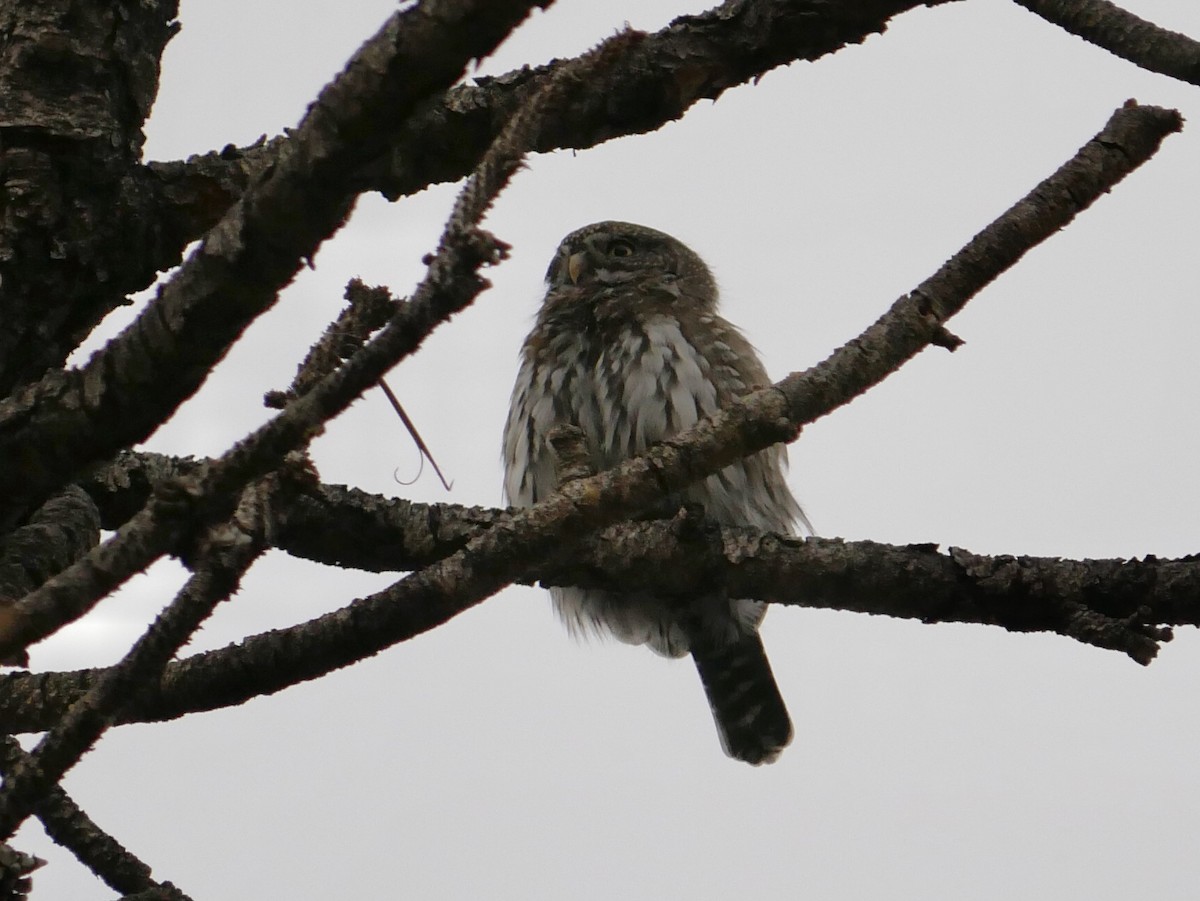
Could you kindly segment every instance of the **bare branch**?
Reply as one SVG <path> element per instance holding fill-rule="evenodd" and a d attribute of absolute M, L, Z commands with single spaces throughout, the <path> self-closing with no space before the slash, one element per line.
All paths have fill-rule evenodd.
<path fill-rule="evenodd" d="M 914 619 L 993 624 L 1015 631 L 1060 631 L 1065 617 L 1053 611 L 1075 601 L 1110 618 L 1124 618 L 1148 607 L 1148 623 L 1200 626 L 1200 558 L 1138 561 L 979 556 L 957 549 L 943 555 L 935 545 L 890 546 L 874 542 L 819 538 L 802 539 L 713 524 L 682 530 L 674 519 L 619 524 L 583 541 L 576 549 L 534 566 L 516 580 L 520 583 L 645 591 L 664 596 L 692 596 L 717 584 L 730 596 L 764 599 L 774 603 L 825 608 Z M 322 485 L 295 496 L 281 516 L 276 546 L 302 558 L 372 571 L 413 570 L 448 555 L 491 526 L 511 520 L 512 511 L 425 504 L 379 497 L 339 486 Z"/>
<path fill-rule="evenodd" d="M 386 325 L 398 310 L 398 303 L 384 287 L 369 288 L 357 278 L 347 285 L 345 296 L 348 304 L 308 353 L 290 387 L 285 391 L 270 391 L 263 400 L 268 407 L 280 408 L 306 391 L 322 377 L 335 369 L 365 343 L 374 332 Z M 447 492 L 451 488 L 419 431 L 385 380 L 381 378 L 378 385 L 415 443 L 423 461 L 428 460 Z"/>
<path fill-rule="evenodd" d="M 584 541 L 576 550 L 530 569 L 519 577 L 521 582 L 628 590 L 637 589 L 673 597 L 718 585 L 734 596 L 770 599 L 773 603 L 909 618 L 928 623 L 955 622 L 992 625 L 1016 632 L 1053 632 L 1126 653 L 1139 662 L 1147 663 L 1159 641 L 1169 640 L 1169 629 L 1156 629 L 1157 624 L 1200 626 L 1200 557 L 1177 560 L 1092 560 L 976 555 L 958 548 L 942 553 L 933 545 L 893 546 L 836 539 L 802 539 L 677 520 L 620 524 Z M 239 703 L 285 688 L 272 664 L 287 667 L 291 675 L 307 653 L 327 654 L 327 645 L 315 621 L 278 632 L 249 637 L 240 646 L 199 654 L 168 666 L 161 684 L 121 713 L 120 722 L 159 721 Z M 32 732 L 49 728 L 68 706 L 104 675 L 104 669 L 57 673 L 16 673 L 0 678 L 0 720 L 8 731 Z M 368 536 L 372 542 L 384 542 L 398 533 L 385 528 Z M 506 521 L 512 513 L 491 510 L 497 520 Z M 1093 624 L 1100 629 L 1097 637 L 1087 634 Z"/>
<path fill-rule="evenodd" d="M 286 454 L 307 444 L 331 417 L 339 413 L 405 355 L 415 351 L 434 328 L 471 303 L 488 284 L 477 272 L 482 265 L 498 262 L 506 247 L 476 224 L 520 165 L 523 144 L 540 118 L 551 113 L 569 85 L 609 64 L 641 39 L 640 33 L 625 32 L 610 39 L 538 90 L 504 130 L 458 197 L 436 253 L 429 259 L 427 276 L 378 336 L 304 394 L 293 399 L 281 413 L 203 469 L 194 479 L 159 489 L 143 509 L 120 528 L 114 537 L 10 608 L 0 623 L 0 655 L 16 653 L 88 611 L 107 593 L 178 544 L 195 518 L 211 520 L 224 515 L 229 501 L 248 482 L 275 469 Z"/>
<path fill-rule="evenodd" d="M 1079 214 L 1155 153 L 1165 137 L 1182 129 L 1182 118 L 1177 111 L 1127 102 L 1087 144 L 1069 161 L 986 228 L 920 286 L 900 300 L 863 335 L 843 346 L 815 369 L 790 375 L 777 385 L 784 400 L 772 400 L 767 391 L 753 395 L 747 406 L 763 404 L 791 423 L 809 423 L 853 399 L 928 345 L 950 318 L 987 284 L 1016 263 L 1025 253 L 1070 223 Z"/>
<path fill-rule="evenodd" d="M 32 886 L 32 872 L 45 865 L 46 861 L 31 855 L 18 851 L 7 844 L 0 843 L 0 897 L 10 901 L 26 901 Z"/>
<path fill-rule="evenodd" d="M 894 547 L 873 542 L 779 536 L 748 529 L 697 525 L 677 520 L 631 523 L 607 530 L 586 543 L 581 554 L 562 557 L 535 570 L 541 584 L 649 591 L 661 596 L 687 598 L 716 587 L 729 596 L 758 598 L 775 603 L 917 619 L 925 623 L 950 622 L 996 625 L 1014 632 L 1054 632 L 1095 646 L 1121 651 L 1143 665 L 1154 659 L 1160 642 L 1170 640 L 1170 629 L 1158 629 L 1159 624 L 1200 625 L 1200 560 L 1069 560 L 1013 556 L 986 557 L 955 548 L 942 554 L 934 544 Z"/>
<path fill-rule="evenodd" d="M 54 372 L 0 404 L 0 494 L 7 506 L 7 524 L 84 466 L 143 439 L 195 390 L 248 324 L 274 304 L 278 292 L 344 220 L 356 196 L 347 175 L 381 153 L 399 123 L 423 101 L 461 78 L 469 61 L 488 54 L 534 7 L 549 5 L 547 0 L 429 0 L 396 13 L 357 53 L 340 76 L 323 91 L 268 172 L 230 210 L 142 316 L 78 372 Z"/>
<path fill-rule="evenodd" d="M 1015 631 L 1060 631 L 1065 616 L 1054 613 L 1075 601 L 1109 618 L 1124 619 L 1148 607 L 1147 623 L 1200 626 L 1200 558 L 1140 561 L 978 556 L 957 548 L 941 554 L 935 545 L 890 546 L 873 542 L 818 538 L 803 540 L 707 523 L 703 529 L 680 529 L 678 522 L 657 520 L 616 525 L 582 542 L 575 551 L 535 565 L 516 582 L 646 591 L 659 595 L 689 595 L 718 584 L 731 596 L 767 599 L 771 602 L 917 619 L 994 624 Z M 333 485 L 310 485 L 276 506 L 275 545 L 296 556 L 327 564 L 376 572 L 416 570 L 463 548 L 469 540 L 512 517 L 511 511 L 444 504 L 427 505 Z M 142 483 L 149 473 L 173 474 L 190 463 L 154 455 L 127 454 L 116 478 L 98 475 L 93 486 L 101 510 L 126 507 L 114 483 Z"/>
<path fill-rule="evenodd" d="M 547 500 L 472 538 L 462 549 L 377 594 L 356 601 L 344 609 L 293 628 L 247 639 L 238 651 L 239 667 L 222 666 L 220 653 L 191 658 L 171 670 L 161 687 L 164 696 L 172 695 L 174 680 L 206 684 L 205 706 L 222 706 L 316 677 L 444 623 L 532 569 L 538 560 L 556 557 L 586 535 L 637 513 L 661 497 L 770 444 L 798 436 L 800 428 L 846 403 L 888 375 L 943 333 L 943 324 L 989 282 L 1015 263 L 1025 252 L 1061 228 L 1155 152 L 1164 137 L 1182 127 L 1178 112 L 1129 104 L 1115 113 L 1103 130 L 1062 167 L 977 236 L 918 289 L 896 302 L 880 320 L 821 364 L 750 395 L 708 420 L 610 471 L 571 482 Z M 1078 623 L 1075 635 L 1101 634 L 1096 623 Z"/>
<path fill-rule="evenodd" d="M 168 662 L 221 601 L 232 595 L 245 571 L 267 547 L 265 528 L 272 518 L 265 510 L 278 480 L 272 478 L 271 483 L 247 489 L 234 519 L 207 532 L 196 572 L 120 663 L 106 670 L 104 676 L 66 712 L 29 755 L 18 758 L 6 772 L 0 791 L 0 836 L 8 838 L 71 767 L 92 747 L 143 685 L 155 682 Z"/>
<path fill-rule="evenodd" d="M 297 374 L 287 391 L 272 391 L 265 399 L 266 406 L 282 409 L 288 401 L 305 393 L 323 377 L 333 371 L 368 341 L 371 335 L 383 327 L 396 315 L 400 302 L 392 298 L 390 291 L 383 287 L 370 288 L 358 279 L 352 279 L 347 286 L 344 295 L 347 305 L 308 353 L 298 368 Z"/>
<path fill-rule="evenodd" d="M 99 514 L 93 500 L 77 486 L 69 487 L 51 498 L 36 511 L 27 524 L 15 530 L 0 541 L 0 624 L 8 614 L 10 605 L 88 552 L 99 540 Z M 0 665 L 27 665 L 27 655 L 22 652 L 6 658 L 0 655 Z"/>
<path fill-rule="evenodd" d="M 71 851 L 77 858 L 111 888 L 123 894 L 161 887 L 151 878 L 151 868 L 126 849 L 114 838 L 99 828 L 59 786 L 53 786 L 35 806 L 34 811 L 52 840 Z M 0 740 L 0 772 L 6 773 L 19 764 L 27 760 L 28 756 L 12 738 Z"/>
<path fill-rule="evenodd" d="M 1133 14 L 1106 0 L 1014 0 L 1020 5 L 1069 32 L 1147 70 L 1169 76 L 1194 85 L 1200 85 L 1200 43 L 1185 35 L 1162 28 Z"/>
<path fill-rule="evenodd" d="M 910 10 L 952 0 L 861 0 L 831 3 L 826 0 L 728 0 L 708 12 L 681 17 L 652 36 L 563 105 L 558 116 L 541 124 L 530 148 L 537 151 L 591 147 L 614 138 L 653 131 L 681 117 L 701 99 L 714 100 L 731 87 L 752 82 L 773 69 L 800 60 L 815 60 L 885 31 L 892 18 Z M 415 193 L 430 184 L 457 181 L 470 172 L 528 93 L 577 60 L 559 60 L 545 66 L 527 67 L 450 90 L 438 101 L 420 110 L 395 134 L 388 153 L 363 167 L 353 179 L 362 191 L 377 190 L 391 198 Z M 186 233 L 196 237 L 212 225 L 219 213 L 216 197 L 231 205 L 257 172 L 272 166 L 280 139 L 243 148 L 229 148 L 184 162 L 151 162 L 149 169 L 164 185 L 163 209 L 187 220 Z"/>

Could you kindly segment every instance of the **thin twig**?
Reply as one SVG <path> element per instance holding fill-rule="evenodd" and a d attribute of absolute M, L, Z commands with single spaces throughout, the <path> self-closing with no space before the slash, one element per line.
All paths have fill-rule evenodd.
<path fill-rule="evenodd" d="M 449 492 L 453 483 L 448 483 L 438 465 L 414 424 L 385 380 L 380 378 L 379 386 L 413 439 L 424 459 L 429 461 L 445 490 Z"/>
<path fill-rule="evenodd" d="M 323 377 L 333 371 L 364 344 L 394 316 L 399 303 L 385 287 L 368 287 L 360 279 L 351 279 L 343 293 L 347 304 L 309 351 L 297 370 L 297 374 L 286 391 L 271 391 L 263 399 L 268 408 L 282 409 L 291 400 L 305 393 Z"/>

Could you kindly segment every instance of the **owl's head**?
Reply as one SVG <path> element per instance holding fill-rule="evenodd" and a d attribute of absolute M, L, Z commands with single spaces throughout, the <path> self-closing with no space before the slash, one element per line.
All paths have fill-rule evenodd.
<path fill-rule="evenodd" d="M 604 221 L 580 228 L 563 239 L 545 276 L 551 289 L 572 287 L 601 289 L 625 284 L 647 286 L 690 298 L 702 306 L 715 307 L 717 292 L 715 281 L 709 269 L 697 254 L 675 238 L 649 227 L 618 221 Z"/>

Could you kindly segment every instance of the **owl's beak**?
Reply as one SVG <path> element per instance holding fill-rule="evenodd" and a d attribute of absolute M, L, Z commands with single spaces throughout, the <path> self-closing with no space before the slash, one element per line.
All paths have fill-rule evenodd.
<path fill-rule="evenodd" d="M 569 256 L 566 267 L 568 276 L 573 284 L 577 284 L 580 277 L 585 269 L 587 256 L 586 252 L 579 252 Z"/>

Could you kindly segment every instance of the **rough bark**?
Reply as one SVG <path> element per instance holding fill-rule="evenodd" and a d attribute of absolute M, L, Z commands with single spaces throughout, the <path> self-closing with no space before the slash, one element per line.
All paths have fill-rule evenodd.
<path fill-rule="evenodd" d="M 1075 35 L 1139 66 L 1196 85 L 1200 85 L 1200 43 L 1184 35 L 1160 27 L 1129 12 L 1106 0 L 1014 0 L 1020 5 Z"/>
<path fill-rule="evenodd" d="M 142 316 L 79 371 L 55 371 L 0 403 L 0 494 L 6 506 L 0 521 L 10 525 L 47 494 L 91 464 L 145 438 L 198 388 L 247 325 L 273 305 L 279 293 L 322 242 L 339 228 L 356 198 L 347 175 L 383 151 L 391 132 L 381 122 L 397 127 L 417 105 L 460 79 L 470 61 L 488 53 L 533 7 L 547 4 L 534 0 L 495 2 L 444 1 L 399 12 L 352 59 L 343 73 L 323 91 L 274 163 L 232 207 Z"/>
<path fill-rule="evenodd" d="M 628 33 L 609 42 L 607 63 L 581 70 L 581 58 L 458 85 L 471 60 L 489 51 L 539 1 L 428 0 L 397 13 L 321 94 L 298 129 L 283 137 L 174 162 L 142 164 L 142 128 L 157 90 L 159 59 L 176 26 L 177 0 L 0 0 L 0 178 L 0 322 L 0 560 L 0 640 L 45 635 L 162 553 L 177 552 L 195 572 L 187 586 L 120 664 L 105 670 L 0 676 L 0 732 L 49 731 L 32 755 L 8 743 L 1 750 L 0 837 L 33 811 L 114 888 L 144 897 L 185 897 L 88 821 L 54 784 L 107 727 L 118 722 L 160 720 L 235 703 L 322 675 L 439 625 L 512 581 L 648 589 L 670 596 L 720 584 L 732 595 L 920 619 L 993 624 L 1016 631 L 1051 631 L 1149 662 L 1174 625 L 1200 623 L 1200 560 L 1068 561 L 766 535 L 714 526 L 689 509 L 670 520 L 620 524 L 668 492 L 778 440 L 855 398 L 930 344 L 955 348 L 945 323 L 978 291 L 1142 163 L 1181 122 L 1174 111 L 1130 105 L 1076 156 L 856 339 L 808 372 L 796 374 L 611 473 L 580 473 L 551 501 L 523 512 L 418 505 L 315 484 L 291 452 L 485 285 L 477 266 L 500 257 L 503 245 L 477 228 L 479 217 L 524 151 L 590 147 L 613 137 L 650 131 L 782 64 L 820 57 L 885 29 L 891 17 L 920 5 L 916 0 L 732 0 L 645 37 Z M 177 460 L 125 452 L 169 416 L 345 217 L 358 193 L 373 189 L 393 198 L 477 170 L 413 303 L 380 302 L 355 320 L 330 335 L 280 402 L 285 412 L 216 461 Z M 168 660 L 267 545 L 338 566 L 413 572 L 382 592 L 313 621 L 172 664 Z M 1039 15 L 1146 68 L 1198 83 L 1197 45 L 1101 1 L 1016 0 Z M 203 236 L 204 243 L 130 329 L 81 370 L 62 371 L 63 361 L 100 319 Z M 4 850 L 0 875 L 23 885 L 32 861 Z M 289 473 L 302 475 L 258 505 L 246 483 L 272 484 Z M 552 91 L 554 116 L 531 115 L 534 100 Z M 33 611 L 48 614 L 32 633 L 20 631 Z M 122 533 L 97 547 L 99 524 Z"/>
<path fill-rule="evenodd" d="M 172 242 L 157 229 L 156 200 L 145 180 L 135 176 L 143 142 L 142 127 L 157 93 L 161 52 L 176 30 L 177 0 L 59 3 L 8 0 L 0 3 L 0 165 L 4 201 L 0 218 L 0 322 L 0 396 L 56 367 L 109 311 L 126 302 L 126 295 L 151 284 L 157 268 L 169 261 Z"/>

